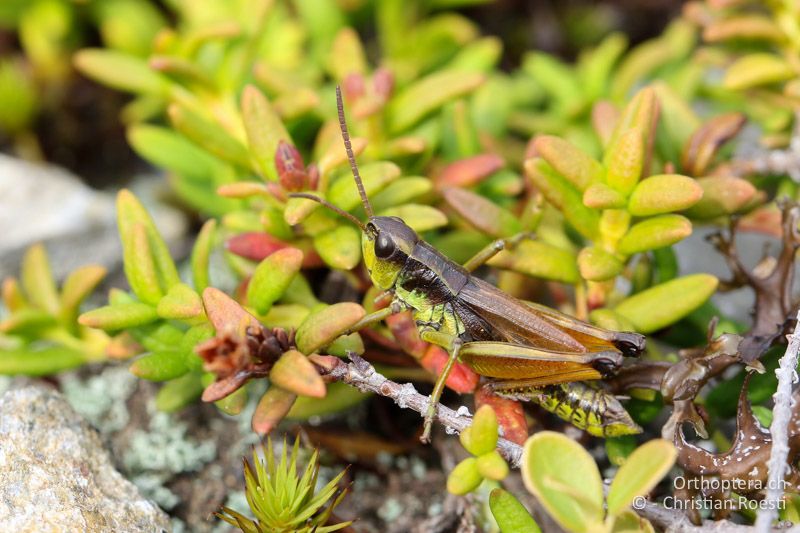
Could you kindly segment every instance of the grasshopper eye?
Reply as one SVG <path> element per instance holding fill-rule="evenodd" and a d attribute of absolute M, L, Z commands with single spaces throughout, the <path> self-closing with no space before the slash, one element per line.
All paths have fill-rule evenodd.
<path fill-rule="evenodd" d="M 395 243 L 388 237 L 381 232 L 377 237 L 374 248 L 376 257 L 383 259 L 390 257 L 395 251 Z"/>

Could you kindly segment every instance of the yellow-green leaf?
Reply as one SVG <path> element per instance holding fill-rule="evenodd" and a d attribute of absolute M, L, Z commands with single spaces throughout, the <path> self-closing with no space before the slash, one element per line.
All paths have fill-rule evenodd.
<path fill-rule="evenodd" d="M 525 486 L 541 503 L 551 517 L 565 529 L 575 532 L 582 532 L 603 523 L 603 493 L 601 477 L 593 458 L 580 444 L 560 433 L 549 431 L 542 431 L 529 438 L 525 444 L 522 457 L 521 470 Z"/>
<path fill-rule="evenodd" d="M 793 68 L 783 59 L 776 55 L 768 53 L 750 53 L 738 59 L 727 69 L 723 82 L 724 87 L 734 90 L 742 90 L 788 80 L 798 75 Z"/>
<path fill-rule="evenodd" d="M 490 494 L 489 503 L 492 514 L 500 529 L 501 533 L 541 533 L 540 529 L 530 514 L 514 495 L 502 489 L 496 488 Z"/>
<path fill-rule="evenodd" d="M 348 302 L 344 302 L 324 307 L 310 314 L 299 327 L 296 333 L 296 342 L 298 350 L 305 354 L 309 354 L 329 344 L 357 323 L 366 313 L 363 307 L 357 304 Z"/>
<path fill-rule="evenodd" d="M 627 508 L 636 496 L 642 496 L 650 492 L 669 470 L 674 463 L 677 456 L 677 450 L 671 442 L 661 439 L 654 439 L 639 447 L 630 455 L 617 473 L 610 487 L 607 499 L 608 511 L 610 515 L 618 515 Z"/>
<path fill-rule="evenodd" d="M 614 312 L 628 320 L 634 325 L 636 331 L 646 334 L 651 333 L 669 325 L 681 319 L 702 305 L 714 292 L 718 285 L 718 278 L 709 274 L 694 274 L 674 279 L 647 289 L 625 299 L 614 308 Z"/>
<path fill-rule="evenodd" d="M 58 293 L 52 274 L 47 252 L 43 245 L 37 244 L 29 248 L 23 256 L 21 268 L 21 282 L 29 301 L 38 308 L 53 315 L 58 313 L 60 305 Z"/>
<path fill-rule="evenodd" d="M 127 329 L 147 324 L 153 322 L 159 318 L 155 307 L 144 303 L 135 303 L 122 303 L 101 307 L 82 314 L 78 320 L 80 324 L 89 327 L 111 331 Z"/>
<path fill-rule="evenodd" d="M 617 250 L 624 255 L 630 255 L 671 245 L 682 240 L 692 233 L 692 224 L 687 218 L 680 215 L 670 215 L 661 215 L 644 220 L 632 226 L 619 242 Z"/>
<path fill-rule="evenodd" d="M 639 183 L 633 191 L 629 200 L 628 211 L 634 216 L 640 217 L 649 216 L 687 209 L 698 202 L 703 195 L 703 190 L 696 180 L 686 176 L 672 174 L 653 175 Z"/>
<path fill-rule="evenodd" d="M 308 360 L 307 356 L 295 350 L 289 350 L 281 356 L 270 371 L 269 379 L 273 384 L 298 395 L 320 398 L 324 397 L 326 392 L 325 384 L 314 365 Z"/>
<path fill-rule="evenodd" d="M 485 78 L 483 74 L 474 72 L 467 72 L 456 70 L 445 70 L 435 72 L 411 84 L 393 98 L 387 109 L 387 114 L 390 132 L 399 133 L 413 126 L 428 114 L 450 101 L 469 93 L 482 84 Z"/>
<path fill-rule="evenodd" d="M 260 315 L 266 314 L 270 309 L 273 303 L 281 297 L 301 268 L 304 254 L 296 248 L 284 248 L 274 252 L 265 258 L 257 267 L 248 285 L 247 292 L 247 301 Z"/>
<path fill-rule="evenodd" d="M 255 163 L 255 168 L 264 180 L 277 181 L 278 175 L 275 165 L 275 154 L 279 141 L 284 140 L 292 145 L 292 140 L 281 120 L 264 94 L 254 86 L 248 85 L 244 90 L 242 96 L 242 114 L 251 154 Z"/>

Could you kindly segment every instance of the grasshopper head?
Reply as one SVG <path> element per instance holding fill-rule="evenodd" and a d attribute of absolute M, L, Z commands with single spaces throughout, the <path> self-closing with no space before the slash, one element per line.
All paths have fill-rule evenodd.
<path fill-rule="evenodd" d="M 412 252 L 419 239 L 418 235 L 398 217 L 374 216 L 369 219 L 362 237 L 362 247 L 365 263 L 374 284 L 380 288 L 386 290 L 394 286 L 396 279 L 407 258 Z"/>

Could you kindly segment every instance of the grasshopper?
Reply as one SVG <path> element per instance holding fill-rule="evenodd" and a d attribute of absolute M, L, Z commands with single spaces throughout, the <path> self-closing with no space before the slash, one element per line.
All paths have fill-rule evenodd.
<path fill-rule="evenodd" d="M 294 193 L 289 196 L 314 200 L 353 222 L 361 229 L 363 257 L 372 282 L 393 297 L 390 306 L 367 315 L 350 330 L 355 331 L 379 322 L 391 314 L 410 309 L 422 340 L 443 347 L 449 354 L 447 362 L 435 384 L 426 413 L 422 441 L 429 441 L 432 423 L 447 378 L 456 361 L 461 360 L 480 375 L 491 379 L 491 385 L 497 392 L 528 397 L 559 415 L 559 396 L 568 401 L 560 413 L 562 417 L 585 429 L 593 424 L 602 432 L 602 416 L 606 409 L 593 411 L 579 399 L 591 396 L 582 389 L 570 393 L 568 386 L 560 396 L 546 386 L 600 379 L 614 373 L 621 365 L 623 355 L 636 356 L 644 349 L 644 336 L 635 333 L 604 330 L 543 306 L 524 303 L 471 273 L 502 250 L 515 244 L 526 235 L 494 241 L 463 265 L 456 264 L 423 240 L 401 218 L 374 214 L 361 179 L 351 145 L 341 93 L 338 86 L 336 90 L 339 123 L 354 180 L 368 219 L 366 223 L 314 194 Z M 630 432 L 636 432 L 636 426 L 630 421 Z M 617 428 L 612 431 L 619 434 L 626 432 Z"/>

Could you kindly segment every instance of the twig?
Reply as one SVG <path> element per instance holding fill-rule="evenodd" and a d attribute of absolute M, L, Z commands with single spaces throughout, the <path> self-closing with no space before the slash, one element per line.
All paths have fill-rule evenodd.
<path fill-rule="evenodd" d="M 789 452 L 789 435 L 788 428 L 792 414 L 794 401 L 792 393 L 793 384 L 797 382 L 798 378 L 796 371 L 800 349 L 800 334 L 796 325 L 794 333 L 789 336 L 789 344 L 776 372 L 778 383 L 776 392 L 773 396 L 774 403 L 773 418 L 770 428 L 772 440 L 772 447 L 768 464 L 768 478 L 766 498 L 766 505 L 761 508 L 758 514 L 755 526 L 756 531 L 762 533 L 769 532 L 772 523 L 777 516 L 778 502 L 782 499 L 784 478 L 787 470 L 787 460 Z M 800 311 L 798 311 L 798 320 L 800 320 Z"/>
<path fill-rule="evenodd" d="M 417 392 L 413 385 L 408 383 L 402 385 L 388 379 L 379 373 L 366 360 L 354 354 L 350 354 L 351 363 L 346 363 L 337 358 L 314 359 L 323 374 L 334 380 L 352 385 L 364 392 L 372 392 L 390 398 L 402 408 L 408 408 L 423 414 L 427 409 L 429 398 Z M 436 413 L 436 418 L 445 428 L 448 433 L 458 434 L 470 426 L 473 418 L 466 407 L 462 407 L 455 411 L 439 403 Z M 501 437 L 498 440 L 497 449 L 507 459 L 512 466 L 518 467 L 521 461 L 522 447 L 515 443 Z"/>

